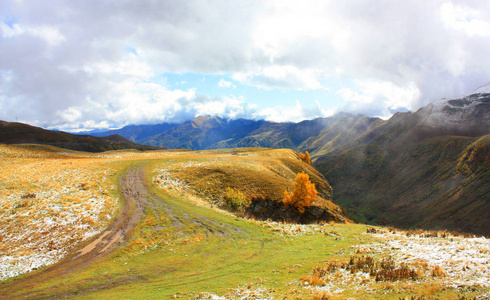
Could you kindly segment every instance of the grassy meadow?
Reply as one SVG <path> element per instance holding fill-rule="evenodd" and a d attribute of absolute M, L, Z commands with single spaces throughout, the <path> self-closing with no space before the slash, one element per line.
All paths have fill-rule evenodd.
<path fill-rule="evenodd" d="M 126 299 L 395 299 L 415 297 L 419 299 L 460 299 L 489 294 L 490 244 L 486 238 L 456 236 L 448 233 L 407 232 L 358 224 L 327 223 L 304 225 L 251 220 L 232 213 L 222 205 L 227 187 L 239 190 L 248 197 L 265 196 L 273 200 L 280 200 L 285 189 L 292 187 L 296 174 L 304 170 L 321 190 L 324 183 L 321 175 L 311 166 L 302 162 L 292 150 L 242 149 L 193 152 L 187 151 L 117 151 L 93 154 L 46 147 L 0 145 L 0 281 L 0 299 L 37 298 Z M 124 201 L 119 180 L 131 168 L 140 168 L 146 187 L 143 215 L 123 244 L 100 259 L 83 267 L 61 272 L 56 267 L 57 262 L 69 258 L 96 239 L 118 214 Z M 336 205 L 325 199 L 318 199 L 324 205 Z"/>

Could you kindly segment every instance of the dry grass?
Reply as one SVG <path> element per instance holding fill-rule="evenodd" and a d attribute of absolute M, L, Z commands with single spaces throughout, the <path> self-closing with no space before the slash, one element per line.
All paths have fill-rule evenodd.
<path fill-rule="evenodd" d="M 316 185 L 320 196 L 328 195 L 329 187 L 320 174 L 314 168 L 298 159 L 297 154 L 290 150 L 285 149 L 273 150 L 257 150 L 250 152 L 240 152 L 234 151 L 211 152 L 205 151 L 199 152 L 181 153 L 181 159 L 167 162 L 158 167 L 153 178 L 153 183 L 163 189 L 180 193 L 188 193 L 187 197 L 205 199 L 210 206 L 226 207 L 226 190 L 232 188 L 246 197 L 246 202 L 260 198 L 281 202 L 284 196 L 284 191 L 293 186 L 297 173 L 306 170 L 312 182 Z M 340 213 L 340 208 L 332 202 L 319 196 L 313 204 L 322 206 L 331 211 L 336 211 Z"/>
<path fill-rule="evenodd" d="M 392 227 L 384 228 L 382 229 L 378 228 L 370 227 L 365 231 L 368 233 L 382 233 L 389 232 L 395 234 L 401 234 L 410 237 L 435 238 L 450 238 L 454 237 L 473 238 L 477 238 L 478 236 L 474 234 L 456 231 L 438 230 L 440 231 L 431 230 L 417 229 L 413 229 L 405 230 Z"/>
<path fill-rule="evenodd" d="M 235 189 L 247 197 L 266 195 L 281 200 L 284 188 L 292 186 L 297 173 L 305 169 L 314 183 L 321 182 L 321 176 L 310 166 L 298 160 L 294 152 L 287 150 L 234 150 L 191 152 L 144 152 L 119 151 L 97 154 L 61 151 L 53 148 L 51 152 L 0 145 L 0 252 L 0 279 L 8 278 L 57 261 L 80 242 L 102 231 L 109 223 L 118 204 L 116 193 L 116 176 L 129 161 L 143 159 L 167 159 L 163 165 L 159 162 L 151 177 L 155 185 L 179 196 L 178 198 L 198 205 L 219 207 L 228 187 Z M 353 247 L 348 251 L 349 243 L 333 257 L 326 253 L 328 260 L 319 263 L 318 255 L 315 259 L 316 266 L 309 274 L 301 269 L 284 269 L 298 280 L 286 282 L 286 294 L 274 291 L 273 285 L 261 285 L 256 282 L 231 289 L 221 298 L 210 293 L 175 294 L 176 298 L 217 299 L 272 299 L 279 294 L 290 299 L 374 299 L 392 295 L 424 297 L 443 299 L 447 290 L 488 290 L 490 243 L 484 238 L 466 238 L 461 234 L 445 232 L 407 231 L 369 227 L 365 236 L 357 231 L 355 239 L 374 239 L 378 242 Z M 166 218 L 166 211 L 156 206 L 146 211 L 141 223 L 141 231 L 136 231 L 128 249 L 128 257 L 135 257 L 142 253 L 150 253 L 149 249 L 166 249 L 172 254 L 175 245 L 202 244 L 206 241 L 206 232 L 195 235 L 176 235 L 174 240 L 160 234 L 159 228 L 169 225 L 173 221 Z M 292 245 L 299 240 L 313 242 L 328 240 L 335 245 L 345 243 L 352 237 L 349 225 L 342 229 L 334 224 L 305 225 L 258 221 L 249 221 L 248 225 L 265 227 Z M 302 242 L 298 249 L 309 251 L 305 246 Z"/>
<path fill-rule="evenodd" d="M 109 225 L 119 205 L 117 195 L 117 176 L 130 161 L 135 160 L 153 159 L 178 157 L 182 152 L 169 152 L 155 151 L 143 152 L 127 150 L 123 151 L 110 151 L 97 154 L 67 150 L 50 146 L 36 145 L 0 145 L 0 254 L 0 281 L 56 262 L 82 242 L 96 235 Z M 123 160 L 127 163 L 117 163 Z"/>
<path fill-rule="evenodd" d="M 314 286 L 324 286 L 331 282 L 335 283 L 339 277 L 348 272 L 354 277 L 360 274 L 361 279 L 360 284 L 364 284 L 370 281 L 378 282 L 383 281 L 393 282 L 401 280 L 415 280 L 419 277 L 419 273 L 414 269 L 404 264 L 398 265 L 391 257 L 387 257 L 380 259 L 376 259 L 371 256 L 351 256 L 349 261 L 341 262 L 329 261 L 325 267 L 316 266 L 311 274 L 301 279 L 305 285 Z"/>
<path fill-rule="evenodd" d="M 80 242 L 98 233 L 108 225 L 118 205 L 117 199 L 113 197 L 116 189 L 111 179 L 118 171 L 107 162 L 102 162 L 97 158 L 85 158 L 52 152 L 44 152 L 21 147 L 0 145 L 0 183 L 0 252 L 4 255 L 0 256 L 0 280 L 10 277 L 56 262 Z"/>

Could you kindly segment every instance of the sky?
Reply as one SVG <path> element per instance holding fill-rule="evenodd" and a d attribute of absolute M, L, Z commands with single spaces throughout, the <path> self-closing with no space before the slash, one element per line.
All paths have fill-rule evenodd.
<path fill-rule="evenodd" d="M 182 0 L 0 0 L 0 120 L 23 122 L 46 128 L 70 131 L 117 128 L 131 124 L 181 123 L 200 115 L 214 115 L 226 118 L 264 119 L 279 122 L 294 122 L 346 112 L 386 118 L 399 111 L 414 111 L 430 102 L 468 94 L 490 81 L 490 1 L 467 0 L 463 1 L 431 0 L 419 1 L 377 0 L 268 1 Z"/>

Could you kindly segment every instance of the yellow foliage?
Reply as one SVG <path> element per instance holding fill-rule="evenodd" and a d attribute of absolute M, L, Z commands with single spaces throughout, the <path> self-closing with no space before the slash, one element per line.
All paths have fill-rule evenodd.
<path fill-rule="evenodd" d="M 227 206 L 235 210 L 239 210 L 242 211 L 247 208 L 250 204 L 250 200 L 246 198 L 245 194 L 240 191 L 233 188 L 227 187 L 226 190 L 224 197 L 224 201 Z"/>
<path fill-rule="evenodd" d="M 303 153 L 299 153 L 299 155 L 300 159 L 306 163 L 311 164 L 311 159 L 310 155 L 308 151 L 305 151 L 304 155 Z"/>
<path fill-rule="evenodd" d="M 318 193 L 316 189 L 315 184 L 310 181 L 308 174 L 302 172 L 297 174 L 294 186 L 294 190 L 290 193 L 287 191 L 284 192 L 284 197 L 283 202 L 287 209 L 291 206 L 296 207 L 303 214 L 305 210 L 304 208 L 311 205 L 316 198 Z"/>
<path fill-rule="evenodd" d="M 155 224 L 155 220 L 154 216 L 150 215 L 152 216 L 150 216 L 147 218 L 146 218 L 144 222 L 145 226 L 154 226 Z"/>

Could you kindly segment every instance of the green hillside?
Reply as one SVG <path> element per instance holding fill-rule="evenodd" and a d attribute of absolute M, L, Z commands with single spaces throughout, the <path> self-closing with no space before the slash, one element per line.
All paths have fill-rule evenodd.
<path fill-rule="evenodd" d="M 343 222 L 341 210 L 328 199 L 329 185 L 311 165 L 300 160 L 294 151 L 266 149 L 235 149 L 204 151 L 126 151 L 108 152 L 101 155 L 71 151 L 61 154 L 53 146 L 27 147 L 0 145 L 1 182 L 6 188 L 0 190 L 0 195 L 4 202 L 0 208 L 0 249 L 4 254 L 0 263 L 0 299 L 305 299 L 469 299 L 486 295 L 488 291 L 488 260 L 490 245 L 488 239 L 461 236 L 444 232 L 404 231 Z M 317 185 L 321 195 L 311 207 L 324 207 L 334 217 L 310 224 L 266 220 L 234 210 L 223 203 L 228 187 L 247 196 L 275 201 L 283 191 L 293 186 L 297 172 L 306 172 Z M 465 148 L 459 167 L 466 172 L 481 173 L 480 163 L 487 153 L 488 137 Z"/>
<path fill-rule="evenodd" d="M 427 138 L 419 143 L 401 143 L 394 141 L 385 145 L 367 144 L 357 146 L 318 164 L 318 168 L 326 177 L 333 186 L 335 193 L 334 198 L 337 203 L 348 209 L 354 219 L 365 222 L 394 225 L 405 228 L 447 229 L 490 235 L 488 223 L 490 219 L 490 172 L 488 166 L 490 162 L 490 151 L 489 136 L 477 138 L 450 136 Z"/>

